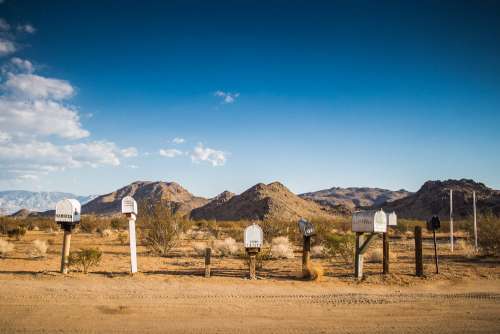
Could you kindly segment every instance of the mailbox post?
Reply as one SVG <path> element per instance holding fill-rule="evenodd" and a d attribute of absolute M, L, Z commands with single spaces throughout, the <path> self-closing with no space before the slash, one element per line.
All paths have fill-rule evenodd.
<path fill-rule="evenodd" d="M 376 236 L 378 234 L 387 232 L 387 216 L 383 210 L 376 211 L 372 210 L 370 211 L 358 211 L 353 214 L 352 221 L 352 231 L 356 232 L 355 257 L 355 265 L 354 274 L 357 280 L 361 280 L 363 276 L 363 256 L 366 252 L 369 246 Z M 369 233 L 366 239 L 364 237 L 364 233 Z"/>
<path fill-rule="evenodd" d="M 64 235 L 63 242 L 61 258 L 61 265 L 60 272 L 64 274 L 68 274 L 68 264 L 70 251 L 70 247 L 72 231 L 76 224 L 80 223 L 81 207 L 79 202 L 75 199 L 66 199 L 59 201 L 56 205 L 55 216 L 55 220 L 61 227 L 64 231 Z"/>
<path fill-rule="evenodd" d="M 125 214 L 129 221 L 129 239 L 130 251 L 131 271 L 132 275 L 138 271 L 137 266 L 136 236 L 136 231 L 135 227 L 136 217 L 138 212 L 137 207 L 137 202 L 131 196 L 127 196 L 122 199 L 121 205 L 122 203 L 122 213 Z"/>
<path fill-rule="evenodd" d="M 440 227 L 440 220 L 438 216 L 434 216 L 429 220 L 427 222 L 427 230 L 432 231 L 433 233 L 434 253 L 435 266 L 436 270 L 436 274 L 439 274 L 438 260 L 437 247 L 436 232 Z"/>
<path fill-rule="evenodd" d="M 246 251 L 249 256 L 249 279 L 257 279 L 256 272 L 256 257 L 260 250 L 262 246 L 263 240 L 263 232 L 260 226 L 254 223 L 247 227 L 244 231 L 244 243 Z"/>
<path fill-rule="evenodd" d="M 395 212 L 391 212 L 393 213 L 387 213 L 387 230 L 383 235 L 383 274 L 389 274 L 390 255 L 389 240 L 389 230 L 391 226 L 397 226 L 397 216 Z"/>
<path fill-rule="evenodd" d="M 303 236 L 303 243 L 302 266 L 302 272 L 304 277 L 310 276 L 309 269 L 311 244 L 311 236 L 315 235 L 315 229 L 312 223 L 304 219 L 300 219 L 298 223 L 300 232 Z"/>

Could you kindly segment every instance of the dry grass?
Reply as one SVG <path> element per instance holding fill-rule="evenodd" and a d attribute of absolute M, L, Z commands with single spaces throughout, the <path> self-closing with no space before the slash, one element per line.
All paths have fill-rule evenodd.
<path fill-rule="evenodd" d="M 14 244 L 9 242 L 9 241 L 2 239 L 0 239 L 0 257 L 4 257 L 6 256 L 10 253 L 14 251 Z"/>
<path fill-rule="evenodd" d="M 233 255 L 237 255 L 241 252 L 241 248 L 239 244 L 237 243 L 235 239 L 234 239 L 230 237 L 223 240 L 215 240 L 213 243 L 213 249 L 214 255 L 227 256 Z"/>
<path fill-rule="evenodd" d="M 311 250 L 310 254 L 312 258 L 321 258 L 325 257 L 325 250 L 324 246 L 320 245 L 316 245 L 311 248 Z"/>
<path fill-rule="evenodd" d="M 320 281 L 324 276 L 324 269 L 322 265 L 317 263 L 310 263 L 308 267 L 307 268 L 307 273 L 306 278 L 308 278 L 311 280 L 316 281 Z"/>
<path fill-rule="evenodd" d="M 271 253 L 271 257 L 277 259 L 286 258 L 290 258 L 288 259 L 294 258 L 294 256 L 293 247 L 288 238 L 289 237 L 280 236 L 282 237 L 277 237 L 273 239 L 272 238 Z"/>
<path fill-rule="evenodd" d="M 38 240 L 38 239 L 33 241 L 31 250 L 30 251 L 30 256 L 34 258 L 42 258 L 46 256 L 48 248 L 49 247 L 46 241 Z"/>
<path fill-rule="evenodd" d="M 206 249 L 208 244 L 200 242 L 195 242 L 197 243 L 193 243 L 192 248 L 194 252 L 197 256 L 204 256 L 205 254 Z"/>

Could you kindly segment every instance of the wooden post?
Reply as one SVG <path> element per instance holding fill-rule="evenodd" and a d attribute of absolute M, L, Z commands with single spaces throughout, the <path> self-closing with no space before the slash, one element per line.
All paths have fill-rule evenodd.
<path fill-rule="evenodd" d="M 359 280 L 361 280 L 363 275 L 363 255 L 361 252 L 361 247 L 363 243 L 364 239 L 363 234 L 362 232 L 356 232 L 355 251 L 355 278 Z"/>
<path fill-rule="evenodd" d="M 435 266 L 436 270 L 436 274 L 439 274 L 438 260 L 437 249 L 437 243 L 435 229 L 433 229 L 433 234 L 434 250 Z"/>
<path fill-rule="evenodd" d="M 415 252 L 416 272 L 416 276 L 421 277 L 423 276 L 423 266 L 422 245 L 422 230 L 420 226 L 415 226 Z"/>
<path fill-rule="evenodd" d="M 62 251 L 61 266 L 61 270 L 60 268 L 61 273 L 66 274 L 68 273 L 69 259 L 70 250 L 71 234 L 71 230 L 65 228 L 64 231 L 64 235 Z"/>
<path fill-rule="evenodd" d="M 390 262 L 389 255 L 389 247 L 388 232 L 384 233 L 383 234 L 383 274 L 389 274 L 389 260 Z"/>
<path fill-rule="evenodd" d="M 453 216 L 453 190 L 450 190 L 450 247 L 452 254 L 454 251 L 454 235 Z"/>
<path fill-rule="evenodd" d="M 211 249 L 212 248 L 208 247 L 205 250 L 205 277 L 208 278 L 211 276 Z"/>
<path fill-rule="evenodd" d="M 138 269 L 137 270 L 137 265 L 136 236 L 135 221 L 135 215 L 131 214 L 129 218 L 129 237 L 130 253 L 131 269 L 131 273 L 137 273 Z"/>
<path fill-rule="evenodd" d="M 309 267 L 310 258 L 311 240 L 311 236 L 304 236 L 303 240 L 303 244 L 302 265 L 302 269 L 303 277 L 305 278 L 310 276 Z"/>
<path fill-rule="evenodd" d="M 249 277 L 252 281 L 253 280 L 257 278 L 256 273 L 256 257 L 260 249 L 258 248 L 247 248 L 247 252 L 249 256 Z"/>
<path fill-rule="evenodd" d="M 476 193 L 474 190 L 473 195 L 473 208 L 474 232 L 475 251 L 477 252 L 478 250 L 478 243 L 477 228 L 477 224 L 476 205 Z"/>

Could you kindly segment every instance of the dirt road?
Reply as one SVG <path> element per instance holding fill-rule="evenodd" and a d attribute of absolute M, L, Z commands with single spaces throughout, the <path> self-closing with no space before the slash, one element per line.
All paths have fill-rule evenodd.
<path fill-rule="evenodd" d="M 108 278 L 101 275 L 78 275 L 63 277 L 55 273 L 32 275 L 0 274 L 0 331 L 4 333 L 20 332 L 39 333 L 58 332 L 81 333 L 112 333 L 116 332 L 143 333 L 259 333 L 420 333 L 434 332 L 445 333 L 500 333 L 500 281 L 494 280 L 429 282 L 411 287 L 358 285 L 330 282 L 317 283 L 313 282 L 265 280 L 253 281 L 230 278 L 172 277 L 166 278 L 162 275 Z"/>

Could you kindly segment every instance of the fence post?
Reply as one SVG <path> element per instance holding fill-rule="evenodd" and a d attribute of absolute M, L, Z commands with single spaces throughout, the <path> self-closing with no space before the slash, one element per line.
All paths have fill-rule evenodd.
<path fill-rule="evenodd" d="M 208 278 L 211 276 L 211 249 L 212 248 L 208 247 L 205 250 L 205 277 Z"/>
<path fill-rule="evenodd" d="M 72 234 L 70 229 L 64 228 L 64 235 L 62 252 L 61 265 L 61 273 L 66 274 L 68 273 L 69 259 L 70 250 L 71 234 Z"/>
<path fill-rule="evenodd" d="M 361 253 L 361 249 L 360 249 L 362 245 L 364 240 L 363 233 L 359 232 L 356 232 L 355 253 L 355 278 L 359 280 L 361 280 L 363 275 L 363 256 Z"/>
<path fill-rule="evenodd" d="M 311 237 L 309 236 L 304 236 L 303 240 L 303 244 L 302 265 L 302 272 L 304 277 L 309 277 L 310 274 L 309 269 L 310 256 L 311 242 Z"/>
<path fill-rule="evenodd" d="M 389 252 L 389 247 L 388 232 L 384 233 L 383 234 L 383 274 L 389 274 L 389 263 L 390 259 Z"/>
<path fill-rule="evenodd" d="M 423 266 L 422 245 L 422 228 L 419 226 L 415 226 L 415 254 L 416 272 L 416 276 L 418 277 L 422 277 L 423 275 Z"/>

